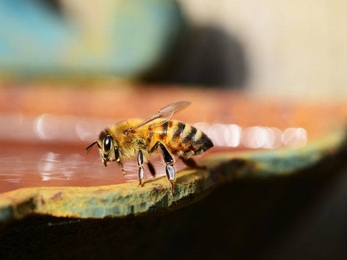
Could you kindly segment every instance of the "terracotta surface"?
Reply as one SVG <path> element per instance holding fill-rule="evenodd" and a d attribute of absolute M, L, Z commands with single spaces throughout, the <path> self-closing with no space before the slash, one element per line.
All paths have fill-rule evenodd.
<path fill-rule="evenodd" d="M 0 118 L 1 122 L 0 139 L 0 193 L 1 220 L 5 220 L 22 217 L 33 213 L 48 214 L 56 216 L 92 217 L 121 216 L 146 212 L 152 208 L 163 210 L 193 202 L 223 181 L 251 176 L 260 177 L 292 174 L 318 163 L 328 156 L 333 156 L 343 150 L 346 138 L 344 125 L 347 113 L 347 106 L 341 102 L 299 102 L 263 99 L 244 93 L 239 93 L 218 89 L 181 88 L 174 86 L 136 86 L 105 81 L 93 84 L 55 82 L 24 84 L 8 84 L 0 88 Z M 123 176 L 115 163 L 105 168 L 100 161 L 97 149 L 93 149 L 87 156 L 84 151 L 85 147 L 96 139 L 100 130 L 118 120 L 134 117 L 144 118 L 165 105 L 178 100 L 191 100 L 192 105 L 176 114 L 173 118 L 194 124 L 210 135 L 216 146 L 198 160 L 207 166 L 207 170 L 188 170 L 178 173 L 177 187 L 173 197 L 170 193 L 169 184 L 164 177 L 153 180 L 147 175 L 147 181 L 144 188 L 137 187 L 137 167 L 135 161 L 125 162 L 128 175 Z M 153 162 L 159 171 L 159 177 L 164 175 L 161 160 Z M 229 136 L 236 133 L 240 134 L 240 138 L 235 141 Z M 175 166 L 179 171 L 185 167 L 178 161 Z M 189 202 L 190 194 L 196 194 L 195 198 Z M 122 186 L 114 184 L 129 183 Z"/>

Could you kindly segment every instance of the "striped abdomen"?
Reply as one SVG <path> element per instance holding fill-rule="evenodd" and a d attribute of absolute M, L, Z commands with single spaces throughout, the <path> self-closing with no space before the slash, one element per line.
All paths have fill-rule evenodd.
<path fill-rule="evenodd" d="M 180 157 L 184 157 L 188 158 L 193 155 L 197 155 L 204 152 L 213 146 L 212 142 L 203 132 L 188 124 L 183 123 L 178 121 L 172 120 L 159 125 L 155 125 L 150 127 L 152 131 L 152 135 L 150 143 L 153 144 L 157 141 L 161 141 L 168 148 L 170 152 Z"/>

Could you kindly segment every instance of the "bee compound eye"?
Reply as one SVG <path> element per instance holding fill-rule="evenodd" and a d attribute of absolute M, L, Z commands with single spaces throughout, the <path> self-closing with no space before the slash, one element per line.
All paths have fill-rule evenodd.
<path fill-rule="evenodd" d="M 105 137 L 103 143 L 104 141 L 104 148 L 105 152 L 109 152 L 111 148 L 112 137 L 108 135 L 108 136 Z"/>

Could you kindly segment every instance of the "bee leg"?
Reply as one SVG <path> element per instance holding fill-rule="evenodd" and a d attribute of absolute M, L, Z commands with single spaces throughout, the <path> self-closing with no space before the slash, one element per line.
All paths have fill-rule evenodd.
<path fill-rule="evenodd" d="M 181 157 L 180 158 L 188 167 L 195 168 L 199 168 L 199 167 L 196 162 L 193 158 L 189 158 Z"/>
<path fill-rule="evenodd" d="M 115 152 L 115 158 L 118 165 L 121 169 L 124 176 L 125 174 L 126 176 L 126 173 L 124 169 L 124 167 L 120 159 L 120 157 L 118 147 L 116 147 L 114 148 Z"/>
<path fill-rule="evenodd" d="M 174 159 L 164 144 L 158 141 L 154 146 L 152 149 L 153 150 L 157 149 L 157 147 L 159 147 L 161 151 L 164 161 L 166 165 L 166 175 L 171 184 L 171 189 L 172 193 L 174 193 L 175 181 L 175 170 L 173 166 L 174 162 Z"/>
<path fill-rule="evenodd" d="M 143 164 L 144 160 L 143 159 L 143 154 L 141 150 L 139 150 L 138 153 L 137 160 L 139 168 L 138 177 L 139 175 L 139 186 L 143 186 L 144 171 Z"/>
<path fill-rule="evenodd" d="M 171 191 L 172 195 L 174 193 L 175 185 L 175 170 L 173 166 L 174 165 L 166 165 L 166 173 L 167 177 L 169 180 L 171 184 Z"/>
<path fill-rule="evenodd" d="M 126 175 L 126 173 L 124 169 L 124 167 L 120 159 L 118 158 L 116 161 L 119 167 L 121 168 L 123 175 Z"/>
<path fill-rule="evenodd" d="M 117 161 L 118 166 L 121 168 L 123 176 L 124 175 L 126 175 L 126 173 L 124 169 L 124 167 L 121 161 L 119 161 L 121 160 Z"/>
<path fill-rule="evenodd" d="M 152 163 L 148 161 L 147 164 L 149 170 L 152 176 L 155 177 L 156 174 L 155 169 Z"/>

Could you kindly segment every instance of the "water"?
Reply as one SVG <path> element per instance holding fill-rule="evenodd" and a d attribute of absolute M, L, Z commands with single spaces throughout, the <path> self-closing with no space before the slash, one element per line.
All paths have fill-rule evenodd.
<path fill-rule="evenodd" d="M 93 150 L 88 154 L 85 154 L 85 147 L 81 145 L 42 144 L 36 145 L 9 143 L 0 145 L 0 193 L 26 187 L 42 187 L 65 186 L 90 186 L 107 185 L 138 181 L 138 169 L 136 159 L 132 160 L 124 161 L 125 170 L 127 174 L 123 176 L 122 172 L 116 163 L 110 163 L 106 168 L 101 161 L 97 149 Z M 156 168 L 157 176 L 161 176 L 165 175 L 164 166 L 160 158 L 151 161 Z M 181 161 L 177 161 L 175 165 L 177 171 L 185 167 Z M 145 180 L 153 178 L 152 177 L 145 165 Z"/>

